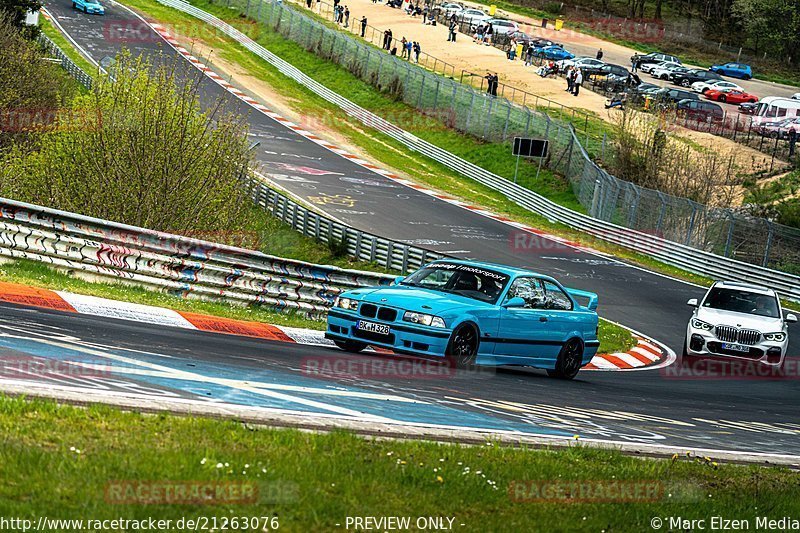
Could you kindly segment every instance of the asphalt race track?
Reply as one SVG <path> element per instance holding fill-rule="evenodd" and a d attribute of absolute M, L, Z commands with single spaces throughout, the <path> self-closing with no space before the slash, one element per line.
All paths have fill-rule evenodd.
<path fill-rule="evenodd" d="M 789 375 L 780 378 L 722 377 L 704 365 L 679 375 L 680 365 L 653 371 L 583 373 L 572 383 L 550 380 L 542 371 L 510 369 L 486 372 L 461 372 L 436 379 L 314 378 L 303 375 L 298 359 L 342 355 L 334 350 L 163 328 L 3 305 L 0 315 L 0 353 L 50 358 L 64 355 L 46 347 L 47 331 L 70 337 L 72 356 L 79 357 L 88 344 L 100 344 L 125 368 L 154 364 L 166 366 L 155 372 L 112 372 L 118 385 L 211 402 L 263 406 L 270 409 L 297 409 L 343 416 L 376 416 L 405 423 L 435 423 L 441 419 L 460 426 L 548 435 L 579 435 L 584 438 L 800 455 L 800 424 L 797 416 L 800 343 L 800 326 L 791 329 Z M 701 288 L 648 272 L 613 259 L 570 248 L 540 237 L 517 247 L 519 230 L 401 185 L 327 150 L 246 105 L 204 76 L 200 82 L 206 102 L 225 97 L 249 120 L 252 136 L 261 142 L 257 156 L 264 172 L 293 193 L 357 228 L 452 255 L 524 266 L 558 277 L 565 285 L 599 293 L 600 314 L 657 339 L 679 352 L 690 311 L 685 300 L 703 295 Z M 136 53 L 176 53 L 127 10 L 107 1 L 105 18 L 74 12 L 67 1 L 45 5 L 70 36 L 98 61 L 126 47 Z M 255 381 L 298 385 L 316 390 L 280 399 L 255 393 L 238 383 Z M 425 402 L 425 409 L 410 409 L 401 398 L 374 402 L 357 393 L 366 391 Z M 333 395 L 318 392 L 330 388 L 358 394 Z M 133 28 L 130 38 L 120 38 L 119 27 Z M 188 367 L 198 376 L 171 375 Z M 336 406 L 332 411 L 310 399 Z M 201 76 L 192 67 L 185 76 Z M 393 408 L 393 401 L 407 408 Z"/>

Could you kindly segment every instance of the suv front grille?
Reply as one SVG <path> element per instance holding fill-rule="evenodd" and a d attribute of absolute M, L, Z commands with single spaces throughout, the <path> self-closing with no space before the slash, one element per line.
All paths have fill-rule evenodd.
<path fill-rule="evenodd" d="M 727 342 L 733 342 L 745 345 L 753 345 L 759 343 L 762 334 L 756 330 L 744 329 L 740 329 L 730 326 L 725 326 L 719 325 L 715 327 L 715 335 L 721 340 Z"/>

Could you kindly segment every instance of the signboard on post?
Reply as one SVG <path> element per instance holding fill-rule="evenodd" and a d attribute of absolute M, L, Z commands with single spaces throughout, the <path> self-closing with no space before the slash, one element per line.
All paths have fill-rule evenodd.
<path fill-rule="evenodd" d="M 516 156 L 527 157 L 546 157 L 549 143 L 549 140 L 515 137 L 513 145 L 512 154 Z"/>
<path fill-rule="evenodd" d="M 549 141 L 544 139 L 539 139 L 516 137 L 515 136 L 512 149 L 512 155 L 517 157 L 515 168 L 514 183 L 516 183 L 520 157 L 536 157 L 540 158 L 539 162 L 539 166 L 537 170 L 537 179 L 541 169 L 542 161 L 547 155 L 549 145 Z"/>

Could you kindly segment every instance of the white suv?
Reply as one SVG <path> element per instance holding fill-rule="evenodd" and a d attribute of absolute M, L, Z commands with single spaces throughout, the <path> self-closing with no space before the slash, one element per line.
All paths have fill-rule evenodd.
<path fill-rule="evenodd" d="M 686 303 L 695 308 L 688 325 L 683 351 L 683 356 L 716 355 L 758 361 L 769 365 L 782 366 L 788 346 L 788 323 L 798 321 L 794 314 L 783 315 L 779 299 L 773 290 L 756 286 L 733 282 L 715 282 L 698 305 L 697 299 L 691 299 Z"/>

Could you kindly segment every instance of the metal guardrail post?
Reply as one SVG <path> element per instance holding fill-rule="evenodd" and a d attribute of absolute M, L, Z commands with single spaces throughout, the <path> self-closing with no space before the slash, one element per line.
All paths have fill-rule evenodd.
<path fill-rule="evenodd" d="M 767 239 L 763 258 L 761 266 L 763 267 L 767 267 L 771 250 L 773 238 L 774 238 L 774 225 L 772 221 L 766 220 L 768 231 Z"/>

